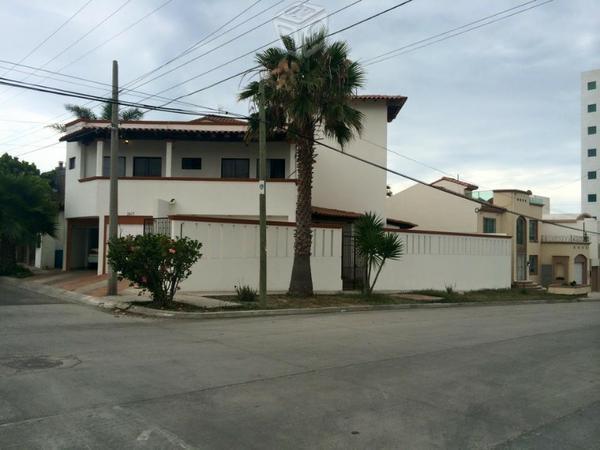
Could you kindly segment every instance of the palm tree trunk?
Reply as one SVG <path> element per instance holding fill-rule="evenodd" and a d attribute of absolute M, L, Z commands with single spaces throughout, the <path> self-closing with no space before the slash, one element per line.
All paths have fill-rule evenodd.
<path fill-rule="evenodd" d="M 307 139 L 299 139 L 297 143 L 297 155 L 296 153 L 298 178 L 297 189 L 296 226 L 294 248 L 294 258 L 288 294 L 296 296 L 313 296 L 313 287 L 310 261 L 312 242 L 311 228 L 312 218 L 312 190 L 314 155 L 314 146 L 312 141 Z M 302 130 L 301 136 L 314 136 L 314 129 Z"/>

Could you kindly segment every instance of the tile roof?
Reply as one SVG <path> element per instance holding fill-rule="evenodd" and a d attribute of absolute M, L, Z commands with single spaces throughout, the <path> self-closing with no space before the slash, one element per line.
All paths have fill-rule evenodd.
<path fill-rule="evenodd" d="M 454 183 L 462 186 L 466 188 L 466 190 L 472 191 L 478 189 L 478 186 L 470 183 L 466 182 L 453 178 L 444 176 L 430 184 L 433 185 L 441 181 L 446 181 Z"/>

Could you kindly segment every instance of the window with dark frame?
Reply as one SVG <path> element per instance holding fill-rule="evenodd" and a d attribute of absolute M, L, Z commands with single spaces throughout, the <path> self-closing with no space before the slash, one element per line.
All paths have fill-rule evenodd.
<path fill-rule="evenodd" d="M 267 179 L 281 179 L 285 178 L 285 159 L 280 159 L 268 158 L 266 162 L 267 162 Z M 256 178 L 259 178 L 259 161 L 257 158 L 256 171 Z"/>
<path fill-rule="evenodd" d="M 122 156 L 118 156 L 118 177 L 126 177 L 126 157 Z M 106 177 L 110 177 L 110 156 L 104 156 L 103 159 L 102 176 Z"/>
<path fill-rule="evenodd" d="M 538 240 L 538 221 L 536 220 L 530 220 L 529 223 L 529 241 L 532 242 L 537 242 Z"/>
<path fill-rule="evenodd" d="M 486 233 L 496 233 L 496 220 L 497 219 L 493 218 L 484 217 L 483 220 L 483 232 Z"/>
<path fill-rule="evenodd" d="M 597 127 L 595 126 L 589 126 L 587 129 L 587 134 L 590 135 L 595 135 L 597 132 Z"/>
<path fill-rule="evenodd" d="M 591 148 L 587 150 L 587 153 L 588 157 L 596 157 L 597 153 L 597 149 L 595 148 Z"/>
<path fill-rule="evenodd" d="M 184 157 L 181 161 L 181 169 L 184 170 L 201 170 L 202 168 L 202 159 L 197 157 Z"/>
<path fill-rule="evenodd" d="M 529 255 L 529 274 L 532 275 L 537 275 L 538 273 L 538 256 L 536 255 Z"/>
<path fill-rule="evenodd" d="M 596 83 L 596 81 L 589 81 L 587 84 L 587 90 L 595 90 L 597 86 Z"/>
<path fill-rule="evenodd" d="M 588 113 L 592 113 L 597 111 L 597 105 L 595 104 L 588 104 L 587 107 L 587 111 Z"/>
<path fill-rule="evenodd" d="M 221 161 L 221 178 L 250 178 L 249 163 L 250 159 L 238 158 L 223 158 Z"/>
<path fill-rule="evenodd" d="M 588 194 L 587 197 L 588 202 L 591 203 L 596 202 L 596 198 L 597 200 L 596 194 Z"/>
<path fill-rule="evenodd" d="M 69 170 L 74 169 L 76 164 L 76 157 L 70 157 L 69 159 L 68 166 Z"/>
<path fill-rule="evenodd" d="M 134 157 L 133 162 L 133 177 L 162 177 L 162 157 Z"/>
<path fill-rule="evenodd" d="M 587 174 L 587 178 L 590 180 L 596 179 L 597 177 L 597 172 L 595 171 L 588 171 Z"/>

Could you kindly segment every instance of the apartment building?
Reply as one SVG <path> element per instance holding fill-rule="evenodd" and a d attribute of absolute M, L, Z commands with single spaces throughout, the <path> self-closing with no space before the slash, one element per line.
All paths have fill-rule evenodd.
<path fill-rule="evenodd" d="M 581 209 L 583 213 L 587 213 L 595 217 L 600 217 L 600 93 L 600 69 L 582 73 L 581 78 Z"/>

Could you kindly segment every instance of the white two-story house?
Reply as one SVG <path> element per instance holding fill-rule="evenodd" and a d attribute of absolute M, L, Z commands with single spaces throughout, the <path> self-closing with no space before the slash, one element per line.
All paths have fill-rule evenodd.
<path fill-rule="evenodd" d="M 258 218 L 258 143 L 245 143 L 246 125 L 244 121 L 218 116 L 208 116 L 190 121 L 135 121 L 120 123 L 118 212 L 120 234 L 138 234 L 143 232 L 144 223 L 156 226 L 158 218 L 193 216 L 243 220 Z M 110 127 L 109 121 L 80 119 L 69 123 L 61 140 L 67 143 L 65 204 L 66 234 L 64 270 L 97 267 L 98 274 L 104 273 L 109 207 Z M 351 220 L 364 211 L 372 211 L 385 216 L 386 172 L 318 145 L 314 176 L 313 203 L 317 218 Z M 396 117 L 406 100 L 403 96 L 364 95 L 355 97 L 353 105 L 365 114 L 363 134 L 345 147 L 343 151 L 385 166 L 387 162 L 387 127 Z M 268 167 L 267 216 L 270 221 L 294 222 L 296 202 L 295 144 L 282 135 L 271 138 L 267 146 Z M 326 139 L 327 144 L 338 147 L 336 143 Z"/>

